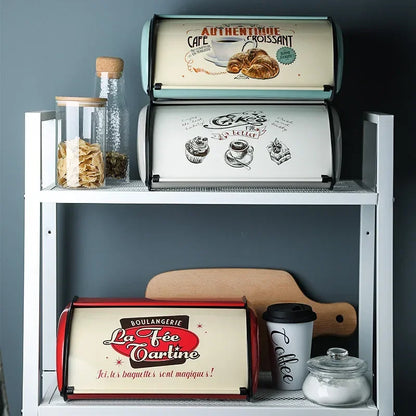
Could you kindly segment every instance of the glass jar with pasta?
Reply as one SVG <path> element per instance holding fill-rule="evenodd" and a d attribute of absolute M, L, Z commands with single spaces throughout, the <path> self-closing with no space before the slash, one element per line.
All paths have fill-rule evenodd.
<path fill-rule="evenodd" d="M 59 187 L 70 188 L 99 188 L 105 185 L 105 156 L 106 120 L 106 98 L 76 97 L 56 97 L 56 136 L 57 140 L 56 183 Z"/>

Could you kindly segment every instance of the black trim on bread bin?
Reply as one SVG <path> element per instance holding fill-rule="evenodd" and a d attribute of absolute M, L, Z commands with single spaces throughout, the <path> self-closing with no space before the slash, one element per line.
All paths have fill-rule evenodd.
<path fill-rule="evenodd" d="M 67 394 L 68 396 L 68 369 L 69 351 L 70 335 L 74 308 L 74 304 L 78 298 L 76 295 L 71 302 L 67 315 L 64 338 L 64 349 L 63 364 L 62 362 L 63 368 L 63 383 L 62 388 L 61 395 L 66 402 L 68 399 Z M 73 386 L 72 389 L 73 391 Z"/>
<path fill-rule="evenodd" d="M 240 395 L 247 396 L 248 399 L 250 397 L 250 393 L 248 389 L 245 387 L 240 387 L 239 389 L 239 393 Z"/>
<path fill-rule="evenodd" d="M 145 183 L 150 191 L 151 190 L 152 178 L 152 174 L 153 146 L 153 134 L 154 106 L 151 101 L 148 106 L 146 114 L 145 131 L 145 147 L 146 169 L 146 176 Z"/>
<path fill-rule="evenodd" d="M 337 148 L 335 141 L 335 134 L 334 130 L 332 112 L 330 107 L 327 103 L 326 107 L 328 114 L 328 118 L 330 130 L 331 145 L 332 163 L 332 173 L 331 184 L 330 189 L 333 189 L 333 187 L 336 181 L 336 157 L 335 153 Z"/>
<path fill-rule="evenodd" d="M 326 100 L 324 101 L 329 102 L 331 102 L 333 100 L 335 93 L 335 88 L 333 86 L 329 85 L 324 85 L 323 87 L 323 91 L 325 92 L 329 92 L 330 90 L 331 94 L 330 97 Z"/>

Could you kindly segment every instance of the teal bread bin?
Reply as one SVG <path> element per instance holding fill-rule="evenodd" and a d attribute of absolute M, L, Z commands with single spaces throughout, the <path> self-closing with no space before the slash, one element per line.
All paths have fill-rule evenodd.
<path fill-rule="evenodd" d="M 143 26 L 141 45 L 141 71 L 143 88 L 153 102 L 165 100 L 267 100 L 316 101 L 331 100 L 340 89 L 342 76 L 343 56 L 342 33 L 330 17 L 283 17 L 215 16 L 188 16 L 156 15 Z"/>

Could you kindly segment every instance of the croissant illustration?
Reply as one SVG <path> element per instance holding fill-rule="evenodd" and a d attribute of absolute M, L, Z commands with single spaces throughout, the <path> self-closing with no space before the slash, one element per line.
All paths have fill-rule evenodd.
<path fill-rule="evenodd" d="M 260 79 L 268 79 L 277 76 L 280 70 L 279 66 L 276 60 L 268 55 L 267 52 L 261 49 L 254 48 L 247 51 L 246 53 L 240 52 L 232 56 L 229 61 L 227 67 L 227 71 L 231 73 L 236 73 L 241 72 L 248 77 Z"/>
<path fill-rule="evenodd" d="M 246 53 L 242 52 L 241 52 L 234 54 L 229 60 L 227 67 L 227 71 L 231 73 L 239 73 L 243 67 L 245 62 L 246 57 Z"/>

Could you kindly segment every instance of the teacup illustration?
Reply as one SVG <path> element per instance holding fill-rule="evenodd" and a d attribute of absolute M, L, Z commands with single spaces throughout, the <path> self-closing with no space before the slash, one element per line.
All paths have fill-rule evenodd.
<path fill-rule="evenodd" d="M 216 37 L 211 40 L 212 52 L 209 60 L 213 60 L 216 65 L 221 66 L 226 66 L 231 56 L 238 52 L 242 52 L 249 47 L 257 47 L 257 42 L 252 40 L 246 41 L 243 37 L 233 36 L 227 36 L 225 37 Z"/>
<path fill-rule="evenodd" d="M 231 142 L 228 149 L 225 154 L 225 159 L 226 163 L 233 167 L 239 168 L 244 167 L 250 169 L 249 164 L 252 162 L 254 149 L 247 141 L 240 139 L 236 139 Z"/>

